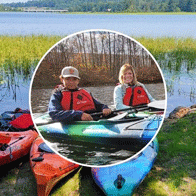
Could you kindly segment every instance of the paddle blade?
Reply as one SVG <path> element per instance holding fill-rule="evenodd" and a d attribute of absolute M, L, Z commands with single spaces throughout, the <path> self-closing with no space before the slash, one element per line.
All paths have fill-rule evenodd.
<path fill-rule="evenodd" d="M 157 100 L 159 101 L 154 101 L 149 103 L 148 106 L 148 107 L 160 109 L 164 110 L 166 105 L 166 101 L 164 100 Z"/>

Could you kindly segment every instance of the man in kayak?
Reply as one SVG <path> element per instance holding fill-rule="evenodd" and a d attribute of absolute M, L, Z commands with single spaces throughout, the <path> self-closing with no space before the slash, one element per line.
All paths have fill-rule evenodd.
<path fill-rule="evenodd" d="M 129 106 L 136 106 L 150 103 L 151 102 L 156 100 L 150 95 L 150 94 L 142 83 L 138 82 L 137 79 L 135 72 L 132 66 L 128 64 L 124 64 L 121 68 L 119 74 L 119 78 L 120 84 L 114 88 L 114 102 L 116 110 L 129 108 Z"/>
<path fill-rule="evenodd" d="M 79 81 L 80 79 L 78 70 L 76 68 L 69 66 L 71 67 L 67 67 L 63 68 L 60 77 L 62 84 L 55 88 L 54 92 L 51 97 L 49 104 L 49 114 L 53 120 L 58 121 L 64 122 L 83 121 L 92 121 L 93 119 L 91 115 L 92 113 L 99 112 L 103 112 L 103 116 L 107 116 L 112 113 L 111 112 L 107 105 L 102 104 L 92 97 L 90 93 L 83 89 L 78 88 Z"/>

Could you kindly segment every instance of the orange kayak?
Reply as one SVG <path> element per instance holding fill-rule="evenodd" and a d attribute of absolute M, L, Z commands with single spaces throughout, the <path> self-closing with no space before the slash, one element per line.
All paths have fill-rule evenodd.
<path fill-rule="evenodd" d="M 20 158 L 28 154 L 30 150 L 32 143 L 36 138 L 38 135 L 38 133 L 34 130 L 27 130 L 29 131 L 15 132 L 10 132 L 0 131 L 0 166 L 3 165 L 7 164 Z"/>
<path fill-rule="evenodd" d="M 79 165 L 73 163 L 66 160 L 53 152 L 44 142 L 39 136 L 33 143 L 30 152 L 30 164 L 33 172 L 36 179 L 37 185 L 37 192 L 38 196 L 48 196 L 53 187 L 57 184 L 56 183 L 66 176 L 79 167 Z"/>

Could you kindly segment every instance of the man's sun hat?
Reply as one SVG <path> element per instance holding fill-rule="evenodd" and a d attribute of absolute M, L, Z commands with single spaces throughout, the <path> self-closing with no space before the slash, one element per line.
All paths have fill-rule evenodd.
<path fill-rule="evenodd" d="M 67 67 L 64 67 L 62 70 L 61 74 L 63 78 L 72 77 L 74 77 L 80 79 L 78 70 L 75 68 L 71 66 Z"/>

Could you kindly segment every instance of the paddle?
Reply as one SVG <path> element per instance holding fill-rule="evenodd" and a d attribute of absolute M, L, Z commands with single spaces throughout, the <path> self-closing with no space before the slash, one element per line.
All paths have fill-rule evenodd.
<path fill-rule="evenodd" d="M 133 107 L 126 108 L 117 110 L 113 110 L 112 113 L 116 113 L 120 112 L 125 111 L 135 112 L 148 109 L 151 108 L 159 110 L 164 110 L 165 106 L 165 100 L 160 100 L 158 101 L 150 102 L 149 104 L 141 105 Z M 94 116 L 98 116 L 103 115 L 103 112 L 99 112 L 91 114 L 92 118 Z M 130 111 L 131 110 L 133 111 Z"/>
<path fill-rule="evenodd" d="M 112 114 L 124 111 L 128 111 L 133 113 L 138 113 L 136 112 L 146 110 L 150 108 L 154 108 L 160 110 L 164 110 L 165 106 L 164 108 L 165 100 L 161 100 L 159 101 L 155 101 L 148 104 L 136 106 L 137 107 L 132 107 L 116 110 L 114 110 L 113 109 Z M 41 126 L 51 124 L 59 121 L 48 120 L 44 120 L 41 122 L 37 122 L 36 124 L 37 126 Z M 119 117 L 116 116 L 112 118 L 111 117 L 111 121 L 120 119 L 124 117 L 125 117 L 126 113 L 125 114 L 119 115 Z M 99 116 L 103 115 L 103 112 L 98 112 L 96 113 L 92 113 L 91 115 L 92 117 Z"/>
<path fill-rule="evenodd" d="M 141 107 L 136 110 L 135 108 L 129 108 L 117 110 L 113 110 L 112 113 L 117 113 L 123 111 L 127 111 L 128 109 L 130 114 L 130 112 L 134 113 L 138 112 L 140 110 L 144 110 L 148 108 L 147 106 L 146 108 L 146 106 L 142 108 L 143 107 L 139 106 Z M 51 124 L 59 121 L 55 121 L 51 119 L 48 120 L 41 120 L 41 122 L 36 122 L 34 123 L 38 126 L 41 126 Z M 107 120 L 113 121 L 118 120 L 124 118 L 127 114 L 128 113 L 124 113 L 110 118 L 108 119 Z M 94 116 L 94 120 L 96 120 L 100 119 L 99 116 L 103 115 L 103 112 L 99 112 L 90 114 L 93 118 Z M 130 111 L 131 109 L 135 111 Z M 96 116 L 97 118 L 97 119 L 95 118 Z"/>

